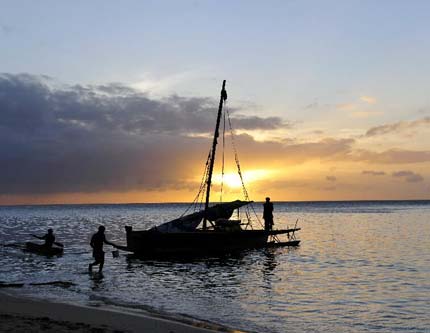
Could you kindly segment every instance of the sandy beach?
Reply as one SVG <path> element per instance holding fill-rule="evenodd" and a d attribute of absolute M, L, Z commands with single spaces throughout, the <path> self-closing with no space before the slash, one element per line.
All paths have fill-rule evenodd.
<path fill-rule="evenodd" d="M 140 332 L 163 333 L 200 333 L 225 332 L 229 331 L 222 328 L 212 327 L 205 323 L 186 323 L 148 315 L 127 313 L 119 310 L 105 309 L 44 301 L 20 297 L 16 295 L 0 292 L 0 331 L 3 332 L 83 332 Z"/>

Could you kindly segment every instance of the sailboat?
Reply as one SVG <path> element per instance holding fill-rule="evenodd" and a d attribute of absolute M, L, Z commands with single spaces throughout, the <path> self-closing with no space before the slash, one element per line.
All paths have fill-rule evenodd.
<path fill-rule="evenodd" d="M 254 248 L 260 248 L 270 246 L 297 246 L 301 242 L 295 238 L 295 232 L 301 229 L 296 227 L 288 229 L 276 230 L 254 229 L 250 221 L 250 206 L 256 217 L 255 211 L 244 184 L 237 154 L 235 158 L 244 193 L 245 200 L 238 200 L 210 205 L 210 198 L 216 150 L 220 133 L 220 125 L 223 112 L 223 106 L 227 99 L 227 93 L 225 89 L 226 81 L 224 80 L 222 86 L 214 135 L 199 193 L 193 203 L 195 209 L 198 205 L 199 198 L 205 197 L 204 208 L 202 204 L 204 200 L 200 200 L 200 209 L 188 214 L 184 214 L 173 220 L 151 228 L 147 230 L 133 230 L 132 226 L 125 226 L 126 232 L 127 246 L 121 248 L 139 255 L 168 255 L 178 256 L 185 255 L 218 254 L 234 252 Z M 245 224 L 241 219 L 232 219 L 233 213 L 239 210 L 244 207 L 247 220 Z M 282 243 L 277 236 L 285 233 L 288 237 L 288 241 Z M 225 112 L 224 114 L 224 133 L 225 131 Z M 228 120 L 231 126 L 229 115 Z"/>

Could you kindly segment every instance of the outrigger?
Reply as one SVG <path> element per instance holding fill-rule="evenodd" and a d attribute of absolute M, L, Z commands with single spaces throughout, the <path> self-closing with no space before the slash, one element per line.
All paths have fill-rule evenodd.
<path fill-rule="evenodd" d="M 123 250 L 133 252 L 138 255 L 168 255 L 178 256 L 185 255 L 220 254 L 254 248 L 260 248 L 274 246 L 298 246 L 300 242 L 295 236 L 295 232 L 301 230 L 297 226 L 297 220 L 294 228 L 275 230 L 253 229 L 251 222 L 251 209 L 262 227 L 262 225 L 253 207 L 244 183 L 235 146 L 230 117 L 228 111 L 223 113 L 223 106 L 227 99 L 227 93 L 225 89 L 226 80 L 222 85 L 216 124 L 212 146 L 209 153 L 199 192 L 190 207 L 181 217 L 146 230 L 136 231 L 130 226 L 125 227 L 126 231 L 127 245 L 118 247 Z M 224 203 L 220 203 L 210 206 L 210 196 L 215 158 L 219 135 L 220 124 L 222 116 L 224 121 L 223 143 L 224 147 L 225 126 L 227 118 L 230 129 L 237 167 L 245 200 L 238 200 Z M 239 213 L 240 207 L 245 207 L 246 223 L 239 219 L 231 219 L 235 209 Z M 280 241 L 277 236 L 285 233 L 289 239 L 285 242 Z M 187 214 L 191 207 L 195 208 L 194 212 Z M 205 196 L 204 208 L 202 207 Z"/>

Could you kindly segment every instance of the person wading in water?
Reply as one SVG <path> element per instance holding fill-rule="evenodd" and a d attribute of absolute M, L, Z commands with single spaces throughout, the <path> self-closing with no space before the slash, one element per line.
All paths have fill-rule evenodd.
<path fill-rule="evenodd" d="M 263 218 L 265 222 L 265 230 L 268 231 L 272 230 L 273 224 L 274 224 L 273 219 L 273 203 L 271 202 L 269 197 L 266 197 L 266 201 L 264 204 Z"/>
<path fill-rule="evenodd" d="M 105 236 L 104 231 L 105 233 L 105 227 L 103 226 L 99 226 L 98 231 L 97 233 L 96 233 L 92 236 L 90 244 L 93 249 L 93 256 L 95 260 L 93 263 L 89 264 L 89 272 L 92 272 L 92 267 L 95 265 L 99 265 L 99 273 L 101 273 L 104 265 L 104 261 L 105 253 L 103 250 L 103 244 L 105 243 L 114 247 L 116 247 L 117 246 L 113 243 L 108 241 Z"/>

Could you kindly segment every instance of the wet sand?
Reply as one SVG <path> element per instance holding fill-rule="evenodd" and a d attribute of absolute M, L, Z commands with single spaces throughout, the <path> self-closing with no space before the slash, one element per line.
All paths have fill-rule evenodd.
<path fill-rule="evenodd" d="M 18 296 L 0 292 L 0 332 L 37 332 L 41 331 L 50 332 L 140 332 L 163 333 L 202 333 L 225 332 L 229 331 L 221 328 L 211 327 L 205 323 L 185 323 L 164 318 L 153 317 L 148 315 L 127 313 L 119 310 L 106 309 L 50 302 L 32 299 L 24 298 Z"/>

